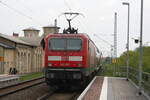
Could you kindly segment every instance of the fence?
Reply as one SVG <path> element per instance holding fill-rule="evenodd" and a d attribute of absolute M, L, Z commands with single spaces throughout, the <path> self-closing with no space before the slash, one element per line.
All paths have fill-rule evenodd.
<path fill-rule="evenodd" d="M 145 72 L 143 72 L 142 75 L 142 87 L 143 91 L 149 95 L 150 97 L 150 74 Z M 131 67 L 129 69 L 129 77 L 138 87 L 139 77 L 139 70 Z"/>
<path fill-rule="evenodd" d="M 126 77 L 127 73 L 127 69 L 126 66 L 105 66 L 101 69 L 103 69 L 101 73 L 102 73 L 102 75 L 110 76 L 121 77 Z M 150 95 L 150 74 L 145 72 L 143 72 L 142 75 L 142 89 L 149 97 Z M 131 79 L 138 87 L 139 77 L 139 73 L 138 69 L 132 68 L 134 67 L 129 67 L 129 72 L 128 76 L 129 74 L 129 79 Z"/>

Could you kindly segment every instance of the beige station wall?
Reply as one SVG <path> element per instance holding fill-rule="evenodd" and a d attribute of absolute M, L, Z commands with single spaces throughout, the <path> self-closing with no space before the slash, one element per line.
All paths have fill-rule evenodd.
<path fill-rule="evenodd" d="M 4 60 L 4 51 L 3 47 L 0 47 L 0 74 L 3 74 L 4 72 L 4 62 L 3 64 Z"/>
<path fill-rule="evenodd" d="M 18 48 L 16 55 L 16 68 L 20 74 L 29 73 L 35 72 L 39 72 L 42 71 L 43 67 L 42 66 L 43 61 L 42 63 L 42 54 L 43 56 L 42 49 L 38 47 L 36 48 Z"/>
<path fill-rule="evenodd" d="M 36 72 L 41 72 L 43 70 L 43 66 L 44 62 L 43 57 L 44 56 L 42 48 L 39 46 L 31 46 L 23 44 L 19 44 L 15 43 L 12 41 L 10 41 L 1 37 L 0 38 L 0 43 L 1 43 L 11 46 L 16 47 L 12 49 L 5 48 L 0 46 L 0 74 L 10 74 L 9 71 L 10 73 L 10 68 L 16 68 L 18 72 L 17 74 L 22 74 Z M 34 33 L 37 34 L 39 33 Z"/>
<path fill-rule="evenodd" d="M 0 56 L 3 56 L 3 47 L 0 47 Z"/>
<path fill-rule="evenodd" d="M 18 72 L 17 74 L 22 74 L 36 72 L 41 72 L 43 69 L 43 51 L 41 47 L 36 47 L 38 48 L 25 48 L 9 49 L 4 49 L 4 72 L 2 73 L 6 74 L 10 74 L 10 68 L 16 68 Z"/>
<path fill-rule="evenodd" d="M 15 67 L 15 50 L 13 49 L 5 49 L 4 52 L 4 74 L 8 74 L 11 67 Z"/>

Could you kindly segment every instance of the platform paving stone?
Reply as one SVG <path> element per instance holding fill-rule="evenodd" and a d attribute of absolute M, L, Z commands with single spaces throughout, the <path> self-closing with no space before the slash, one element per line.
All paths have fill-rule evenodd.
<path fill-rule="evenodd" d="M 19 76 L 15 75 L 11 75 L 3 74 L 4 75 L 0 75 L 0 88 L 14 84 L 18 83 L 19 81 Z"/>
<path fill-rule="evenodd" d="M 129 81 L 126 81 L 126 79 L 120 78 L 114 78 L 108 77 L 108 88 L 107 92 L 108 90 L 107 96 L 107 100 L 147 100 L 143 95 L 139 96 L 138 93 L 138 92 L 137 88 L 132 85 Z"/>
<path fill-rule="evenodd" d="M 89 89 L 84 96 L 82 100 L 98 100 L 100 96 L 101 91 L 104 78 L 104 77 L 97 76 L 92 85 Z"/>

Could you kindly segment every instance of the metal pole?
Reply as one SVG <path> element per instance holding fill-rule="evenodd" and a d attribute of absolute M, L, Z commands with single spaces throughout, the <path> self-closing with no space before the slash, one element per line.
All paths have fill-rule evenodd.
<path fill-rule="evenodd" d="M 117 56 L 117 13 L 115 11 L 115 15 L 114 26 L 114 57 L 116 60 Z"/>
<path fill-rule="evenodd" d="M 140 25 L 140 45 L 139 52 L 140 50 L 139 63 L 139 95 L 143 94 L 141 93 L 142 81 L 142 57 L 143 55 L 142 42 L 143 28 L 143 0 L 141 0 L 141 12 Z"/>
<path fill-rule="evenodd" d="M 110 49 L 111 57 L 111 63 L 112 65 L 113 53 L 113 45 L 110 45 Z"/>
<path fill-rule="evenodd" d="M 128 7 L 128 20 L 127 24 L 128 22 L 127 31 L 127 48 L 126 46 L 127 50 L 127 62 L 126 60 L 127 66 L 127 82 L 129 78 L 129 32 L 130 18 L 130 4 L 126 2 L 121 3 L 124 5 L 127 5 Z"/>
<path fill-rule="evenodd" d="M 129 26 L 130 16 L 129 18 L 130 14 L 130 5 L 128 3 L 128 26 L 127 39 L 127 44 L 128 42 L 127 47 L 127 81 L 129 78 Z"/>
<path fill-rule="evenodd" d="M 54 32 L 56 35 L 57 31 L 57 19 L 54 20 L 55 32 Z"/>
<path fill-rule="evenodd" d="M 115 11 L 115 14 L 114 19 L 115 17 L 114 24 L 114 56 L 113 60 L 114 64 L 114 74 L 113 74 L 115 77 L 116 73 L 116 67 L 117 53 L 117 13 Z"/>

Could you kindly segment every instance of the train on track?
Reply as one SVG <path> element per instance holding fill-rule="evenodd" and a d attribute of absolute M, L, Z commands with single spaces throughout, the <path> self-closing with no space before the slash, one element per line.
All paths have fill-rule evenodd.
<path fill-rule="evenodd" d="M 69 28 L 63 31 L 63 33 L 50 34 L 48 35 L 44 38 L 42 43 L 41 43 L 44 49 L 45 56 L 44 58 L 45 64 L 44 62 L 45 70 L 45 79 L 47 84 L 51 86 L 57 85 L 55 86 L 66 85 L 79 85 L 83 84 L 91 77 L 100 69 L 101 61 L 102 54 L 91 39 L 89 37 L 87 34 L 81 34 L 77 32 L 78 31 L 73 28 L 72 29 L 70 23 L 71 19 L 69 22 Z"/>

